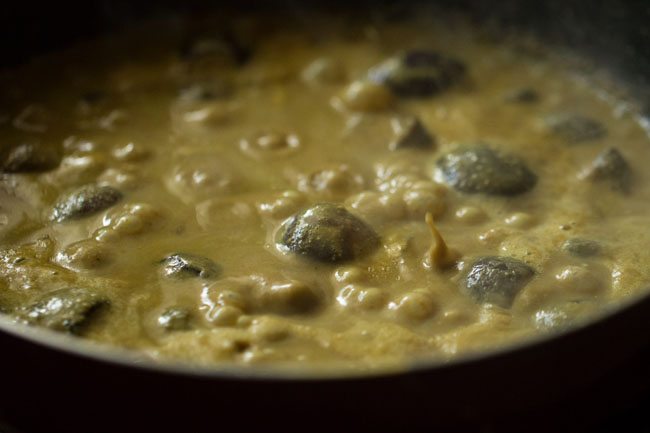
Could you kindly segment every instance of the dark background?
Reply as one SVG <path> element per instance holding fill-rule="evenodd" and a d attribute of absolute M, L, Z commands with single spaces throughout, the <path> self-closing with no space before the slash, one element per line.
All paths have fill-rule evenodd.
<path fill-rule="evenodd" d="M 345 11 L 353 10 L 371 13 L 380 7 L 398 9 L 414 3 L 431 3 L 466 12 L 478 20 L 498 22 L 502 27 L 536 32 L 548 40 L 579 48 L 599 61 L 634 74 L 638 80 L 639 74 L 650 69 L 650 29 L 648 25 L 650 18 L 650 3 L 642 0 L 544 0 L 504 0 L 498 1 L 476 0 L 407 0 L 243 0 L 237 1 L 225 0 L 175 0 L 144 1 L 112 0 L 90 0 L 82 2 L 39 2 L 26 0 L 22 1 L 3 2 L 0 18 L 0 46 L 2 50 L 1 65 L 24 61 L 35 53 L 53 49 L 80 38 L 94 35 L 132 23 L 142 18 L 154 15 L 194 12 L 215 8 L 249 10 L 253 9 L 278 10 L 288 13 L 296 13 L 305 8 L 317 8 Z"/>

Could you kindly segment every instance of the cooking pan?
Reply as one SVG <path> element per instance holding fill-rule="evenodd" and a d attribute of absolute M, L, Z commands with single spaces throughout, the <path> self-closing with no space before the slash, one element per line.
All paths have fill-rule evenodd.
<path fill-rule="evenodd" d="M 202 368 L 152 363 L 136 354 L 105 348 L 82 340 L 38 329 L 19 326 L 0 316 L 0 424 L 20 432 L 100 432 L 303 431 L 353 432 L 358 431 L 582 431 L 593 427 L 650 387 L 647 363 L 650 358 L 650 296 L 631 301 L 594 323 L 553 336 L 543 336 L 520 344 L 447 362 L 418 360 L 403 370 L 351 375 L 328 372 L 315 376 L 285 369 Z M 650 90 L 650 6 L 641 1 L 600 0 L 588 2 L 569 0 L 480 2 L 482 1 L 437 1 L 440 7 L 461 11 L 474 20 L 486 21 L 503 32 L 532 32 L 549 43 L 574 50 L 619 78 L 643 106 L 649 100 Z M 154 15 L 196 13 L 208 8 L 228 13 L 237 8 L 259 8 L 275 14 L 298 14 L 306 8 L 323 8 L 338 14 L 367 13 L 387 5 L 398 9 L 405 2 L 331 1 L 240 1 L 236 5 L 219 2 L 158 2 L 92 1 L 66 6 L 54 1 L 45 6 L 27 1 L 4 5 L 0 23 L 1 66 L 8 67 L 87 38 L 124 27 Z"/>

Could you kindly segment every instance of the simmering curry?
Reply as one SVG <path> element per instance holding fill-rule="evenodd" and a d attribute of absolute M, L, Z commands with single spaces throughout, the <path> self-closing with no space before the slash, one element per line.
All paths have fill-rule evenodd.
<path fill-rule="evenodd" d="M 17 321 L 140 351 L 153 358 L 207 364 L 340 366 L 364 369 L 405 363 L 422 356 L 444 359 L 513 342 L 585 321 L 642 292 L 650 278 L 650 248 L 644 228 L 650 225 L 649 143 L 635 110 L 618 89 L 593 69 L 524 39 L 501 38 L 456 19 L 306 17 L 302 20 L 241 17 L 226 22 L 211 17 L 155 23 L 44 58 L 1 76 L 0 135 L 0 311 Z"/>

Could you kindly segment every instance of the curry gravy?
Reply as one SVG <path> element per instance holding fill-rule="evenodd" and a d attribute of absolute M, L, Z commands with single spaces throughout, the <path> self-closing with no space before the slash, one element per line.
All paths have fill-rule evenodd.
<path fill-rule="evenodd" d="M 0 217 L 0 309 L 15 320 L 146 353 L 153 358 L 212 365 L 233 363 L 243 365 L 294 363 L 362 368 L 402 364 L 423 356 L 447 359 L 571 327 L 643 292 L 649 280 L 650 250 L 644 228 L 650 224 L 649 142 L 633 110 L 615 86 L 566 57 L 520 39 L 496 38 L 457 19 L 400 21 L 311 17 L 307 20 L 273 20 L 244 17 L 224 23 L 210 18 L 155 23 L 53 55 L 2 75 Z"/>

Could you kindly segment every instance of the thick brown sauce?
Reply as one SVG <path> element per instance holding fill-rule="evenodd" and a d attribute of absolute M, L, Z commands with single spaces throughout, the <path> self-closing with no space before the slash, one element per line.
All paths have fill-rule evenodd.
<path fill-rule="evenodd" d="M 37 142 L 63 150 L 63 160 L 56 168 L 40 173 L 2 173 L 0 209 L 0 238 L 5 249 L 0 262 L 0 307 L 16 317 L 48 291 L 78 286 L 109 301 L 75 332 L 87 338 L 141 351 L 157 359 L 172 359 L 204 364 L 300 362 L 304 364 L 364 368 L 404 363 L 421 356 L 447 358 L 516 341 L 583 321 L 641 292 L 649 280 L 647 227 L 650 220 L 650 189 L 646 167 L 650 146 L 631 106 L 592 73 L 576 72 L 564 58 L 518 40 L 497 41 L 459 22 L 360 23 L 353 30 L 336 20 L 275 24 L 248 18 L 231 24 L 235 35 L 253 50 L 249 60 L 204 50 L 188 58 L 177 53 L 186 36 L 221 26 L 208 20 L 157 24 L 46 59 L 2 77 L 4 99 L 0 114 L 0 143 L 5 154 L 19 143 Z M 288 218 L 320 202 L 341 203 L 375 230 L 380 240 L 371 253 L 336 264 L 301 258 L 277 244 Z M 436 160 L 461 144 L 479 142 L 521 158 L 538 179 L 531 191 L 507 197 L 454 191 L 436 172 Z M 465 63 L 467 76 L 435 96 L 419 99 L 395 97 L 383 89 L 357 88 L 369 69 L 399 51 L 416 48 L 439 51 Z M 462 287 L 474 261 L 481 256 L 505 256 L 523 261 L 535 271 L 508 306 L 477 302 Z M 48 220 L 54 202 L 71 190 L 87 184 L 111 185 L 123 194 L 116 204 L 89 216 L 57 223 Z M 626 192 L 585 175 L 596 156 L 612 146 L 627 160 L 632 176 Z M 607 134 L 576 144 L 553 132 L 545 118 L 567 112 L 598 120 Z M 177 251 L 205 257 L 218 265 L 211 275 L 167 278 L 161 260 Z M 414 114 L 435 139 L 430 149 L 395 149 L 397 117 Z M 571 238 L 594 240 L 601 250 L 591 257 L 575 257 L 561 248 Z M 429 212 L 449 250 L 438 264 L 425 214 Z M 531 88 L 539 97 L 531 101 L 513 101 L 509 94 Z M 207 84 L 212 94 L 202 99 L 186 87 Z M 160 314 L 172 307 L 185 311 L 161 321 Z"/>

